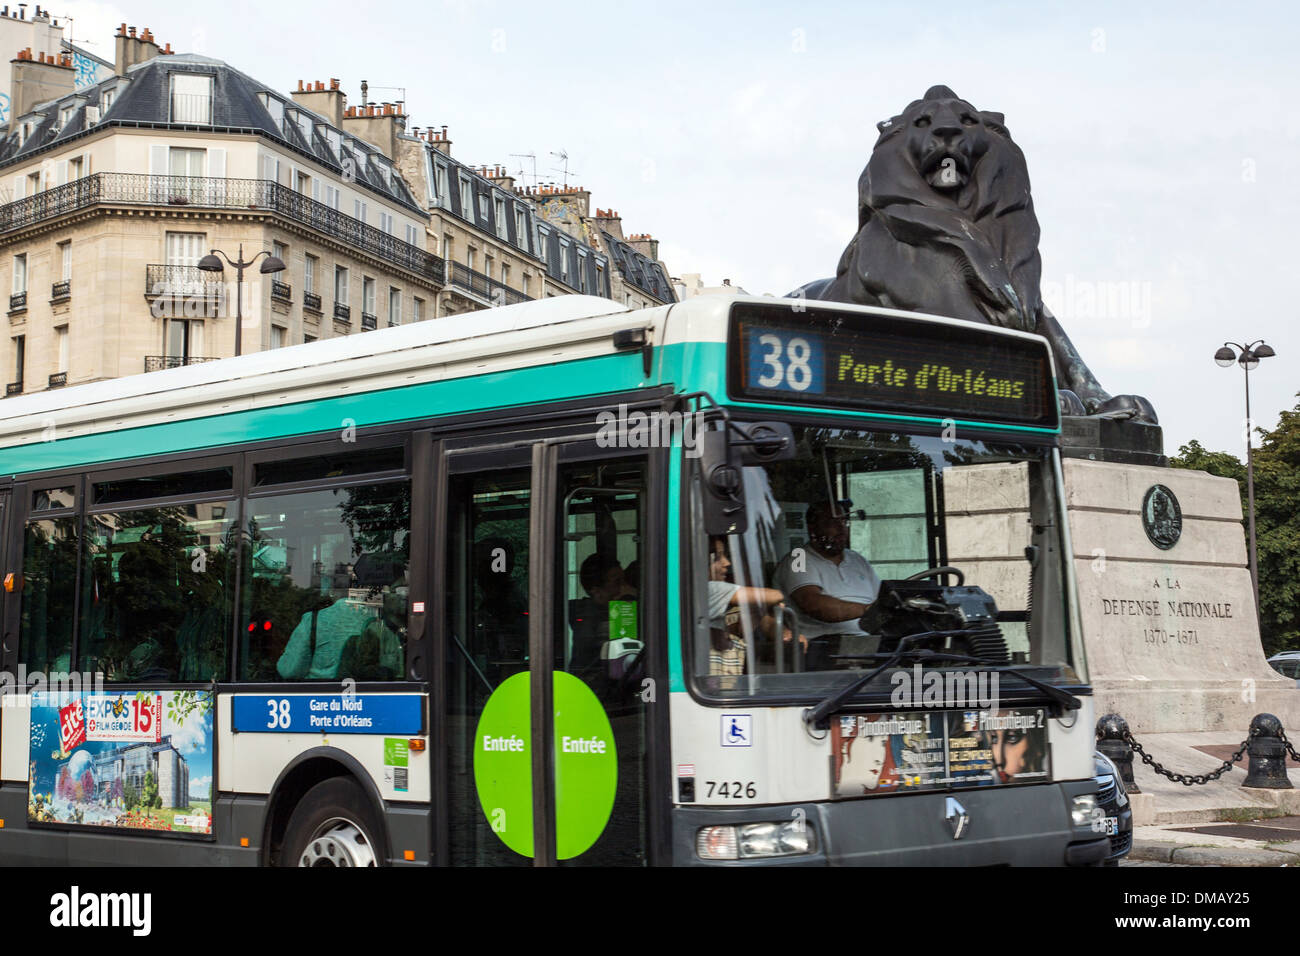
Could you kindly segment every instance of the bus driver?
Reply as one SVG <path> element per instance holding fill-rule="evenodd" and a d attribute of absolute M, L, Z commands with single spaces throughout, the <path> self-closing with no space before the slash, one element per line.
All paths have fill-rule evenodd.
<path fill-rule="evenodd" d="M 829 501 L 820 499 L 809 507 L 806 518 L 810 538 L 806 547 L 793 549 L 780 563 L 774 573 L 773 582 L 798 608 L 803 631 L 809 639 L 806 661 L 807 670 L 824 670 L 834 667 L 833 654 L 872 654 L 878 642 L 859 627 L 858 621 L 878 595 L 880 578 L 865 558 L 849 548 L 848 514 Z"/>

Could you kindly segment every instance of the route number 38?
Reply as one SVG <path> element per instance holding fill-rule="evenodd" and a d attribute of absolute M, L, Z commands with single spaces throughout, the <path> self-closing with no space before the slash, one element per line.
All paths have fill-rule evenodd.
<path fill-rule="evenodd" d="M 792 337 L 786 343 L 775 334 L 763 334 L 757 339 L 764 351 L 762 357 L 764 372 L 757 378 L 757 384 L 763 388 L 786 388 L 798 392 L 806 391 L 813 383 L 813 370 L 809 363 L 812 356 L 812 346 L 806 338 L 799 336 Z"/>

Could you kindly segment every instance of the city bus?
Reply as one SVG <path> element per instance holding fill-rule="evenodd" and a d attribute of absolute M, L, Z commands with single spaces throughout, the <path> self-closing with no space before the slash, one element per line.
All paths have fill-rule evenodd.
<path fill-rule="evenodd" d="M 1046 341 L 1031 335 L 906 312 L 767 297 L 705 297 L 642 311 L 578 294 L 7 399 L 0 406 L 0 664 L 0 861 L 7 863 L 277 866 L 1093 864 L 1108 853 L 1097 819 L 1092 707 L 1065 519 L 1055 378 Z"/>

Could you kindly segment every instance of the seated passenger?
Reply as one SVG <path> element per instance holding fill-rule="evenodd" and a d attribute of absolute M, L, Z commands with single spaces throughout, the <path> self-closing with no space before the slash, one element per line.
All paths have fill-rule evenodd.
<path fill-rule="evenodd" d="M 768 609 L 784 606 L 782 593 L 775 589 L 739 586 L 732 581 L 732 565 L 727 553 L 726 539 L 722 536 L 710 536 L 708 598 L 711 643 L 708 674 L 713 675 L 739 675 L 745 673 L 746 649 L 740 617 L 744 612 L 763 614 L 758 626 L 763 634 L 774 639 L 776 626 L 775 617 Z M 785 643 L 793 641 L 793 631 L 784 627 L 782 637 Z M 801 634 L 800 640 L 806 647 L 808 638 Z"/>
<path fill-rule="evenodd" d="M 831 502 L 824 500 L 812 503 L 807 512 L 809 539 L 806 547 L 793 549 L 779 564 L 773 575 L 774 582 L 798 608 L 803 629 L 809 639 L 806 666 L 808 670 L 823 670 L 836 666 L 831 656 L 842 653 L 865 654 L 874 652 L 879 639 L 870 639 L 857 623 L 880 591 L 880 579 L 866 559 L 849 548 L 848 516 Z"/>
<path fill-rule="evenodd" d="M 596 553 L 585 558 L 579 569 L 579 582 L 590 597 L 570 601 L 570 622 L 573 638 L 569 671 L 578 675 L 602 660 L 602 646 L 609 640 L 610 604 L 614 602 L 636 602 L 637 592 L 627 584 L 621 564 L 613 556 Z"/>
<path fill-rule="evenodd" d="M 339 598 L 321 609 L 305 612 L 292 633 L 276 668 L 280 677 L 287 680 L 338 680 L 341 654 L 349 639 L 362 633 L 375 616 L 372 610 L 363 604 Z M 323 599 L 330 600 L 327 593 Z"/>

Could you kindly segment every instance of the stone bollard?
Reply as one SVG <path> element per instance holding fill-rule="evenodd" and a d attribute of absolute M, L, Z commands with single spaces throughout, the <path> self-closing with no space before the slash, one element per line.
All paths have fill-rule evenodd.
<path fill-rule="evenodd" d="M 1256 715 L 1251 721 L 1247 750 L 1249 759 L 1247 776 L 1242 786 L 1248 788 L 1286 789 L 1294 787 L 1287 776 L 1285 763 L 1286 757 L 1286 748 L 1281 738 L 1282 728 L 1280 720 L 1274 715 L 1265 713 Z"/>
<path fill-rule="evenodd" d="M 1117 714 L 1106 714 L 1099 719 L 1096 726 L 1096 735 L 1098 739 L 1097 749 L 1114 763 L 1119 771 L 1126 791 L 1131 794 L 1141 792 L 1133 777 L 1132 767 L 1133 751 L 1126 739 L 1128 732 L 1128 726 L 1124 718 Z"/>

